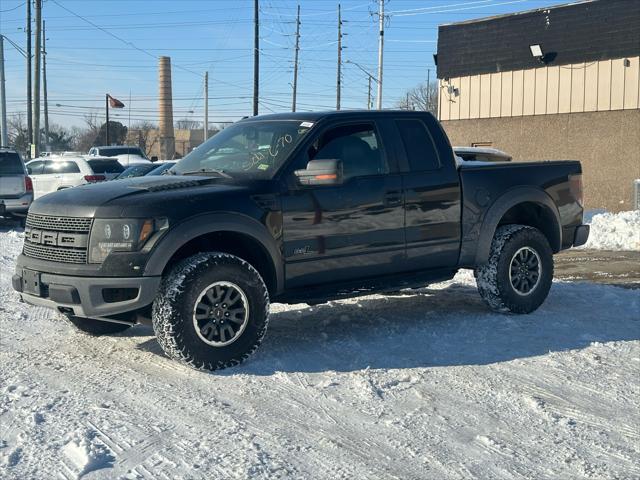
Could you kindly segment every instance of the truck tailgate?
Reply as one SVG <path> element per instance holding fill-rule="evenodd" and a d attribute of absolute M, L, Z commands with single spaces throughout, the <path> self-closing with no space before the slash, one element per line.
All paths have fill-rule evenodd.
<path fill-rule="evenodd" d="M 25 184 L 24 175 L 0 175 L 0 198 L 16 198 L 22 196 L 25 192 Z"/>

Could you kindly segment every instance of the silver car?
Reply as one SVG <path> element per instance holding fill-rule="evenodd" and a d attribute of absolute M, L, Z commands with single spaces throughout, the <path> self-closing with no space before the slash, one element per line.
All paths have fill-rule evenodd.
<path fill-rule="evenodd" d="M 27 212 L 33 200 L 33 185 L 23 162 L 18 153 L 14 150 L 6 148 L 0 148 L 0 217 L 19 219 L 24 226 Z"/>

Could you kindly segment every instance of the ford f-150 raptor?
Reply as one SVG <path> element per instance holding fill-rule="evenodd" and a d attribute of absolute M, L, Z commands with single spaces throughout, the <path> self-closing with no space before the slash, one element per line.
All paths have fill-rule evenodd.
<path fill-rule="evenodd" d="M 18 259 L 12 285 L 26 303 L 54 308 L 82 331 L 95 335 L 118 333 L 139 322 L 150 322 L 166 355 L 199 369 L 214 370 L 241 363 L 259 346 L 267 327 L 270 302 L 318 302 L 366 293 L 423 287 L 430 282 L 451 279 L 459 268 L 474 268 L 480 295 L 492 310 L 517 314 L 531 313 L 544 302 L 552 283 L 554 253 L 586 242 L 590 228 L 583 224 L 581 165 L 576 161 L 457 164 L 447 136 L 435 118 L 428 113 L 385 111 L 275 114 L 244 119 L 218 133 L 171 168 L 167 175 L 74 187 L 35 200 L 27 217 L 23 252 Z"/>

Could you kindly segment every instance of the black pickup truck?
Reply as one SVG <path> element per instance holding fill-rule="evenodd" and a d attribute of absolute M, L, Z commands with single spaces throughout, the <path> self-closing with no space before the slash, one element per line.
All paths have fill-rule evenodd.
<path fill-rule="evenodd" d="M 12 284 L 25 302 L 57 309 L 82 331 L 96 335 L 120 332 L 137 323 L 151 322 L 163 351 L 173 358 L 200 369 L 213 370 L 239 364 L 259 346 L 267 327 L 270 301 L 315 303 L 358 294 L 422 287 L 431 282 L 451 279 L 459 268 L 475 269 L 479 293 L 491 309 L 507 313 L 530 313 L 540 306 L 549 292 L 553 274 L 553 253 L 585 243 L 590 229 L 583 224 L 581 167 L 578 161 L 490 164 L 456 163 L 448 138 L 434 116 L 419 112 L 341 112 L 280 114 L 244 119 L 218 133 L 159 177 L 144 177 L 77 187 L 42 197 L 33 203 L 27 218 L 23 253 L 19 256 Z"/>

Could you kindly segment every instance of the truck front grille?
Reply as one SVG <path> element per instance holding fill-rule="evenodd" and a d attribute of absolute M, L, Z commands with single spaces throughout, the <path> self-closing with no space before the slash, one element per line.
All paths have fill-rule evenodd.
<path fill-rule="evenodd" d="M 87 263 L 87 251 L 88 239 L 92 221 L 92 218 L 49 216 L 29 213 L 27 217 L 23 250 L 24 256 L 55 262 L 64 263 L 83 264 Z"/>
<path fill-rule="evenodd" d="M 87 253 L 86 249 L 74 249 L 59 247 L 52 247 L 34 244 L 26 241 L 25 242 L 23 251 L 26 256 L 39 259 L 57 262 L 82 264 L 86 263 Z"/>
<path fill-rule="evenodd" d="M 66 232 L 89 233 L 91 226 L 92 218 L 72 217 L 65 217 L 49 216 L 29 213 L 26 222 L 26 226 L 35 229 L 62 232 Z"/>

